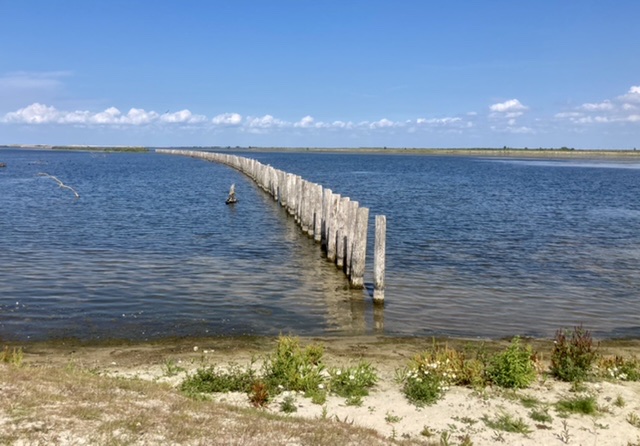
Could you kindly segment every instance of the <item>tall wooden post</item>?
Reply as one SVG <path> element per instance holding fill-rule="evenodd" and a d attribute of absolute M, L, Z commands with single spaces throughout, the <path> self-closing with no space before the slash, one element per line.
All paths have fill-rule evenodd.
<path fill-rule="evenodd" d="M 385 298 L 384 294 L 385 288 L 385 274 L 386 228 L 386 216 L 382 215 L 377 215 L 375 218 L 375 230 L 374 263 L 374 292 L 373 299 L 375 303 L 383 303 Z"/>
<path fill-rule="evenodd" d="M 327 235 L 327 259 L 332 262 L 336 262 L 336 248 L 338 224 L 337 214 L 341 198 L 340 194 L 334 194 L 332 193 L 329 207 Z"/>
<path fill-rule="evenodd" d="M 350 199 L 347 197 L 341 197 L 337 211 L 336 251 L 336 267 L 343 269 L 345 258 L 345 246 L 347 235 L 347 218 Z"/>
<path fill-rule="evenodd" d="M 367 235 L 368 229 L 369 209 L 361 206 L 357 211 L 355 222 L 355 228 L 352 245 L 350 274 L 349 278 L 351 287 L 358 289 L 364 288 L 364 278 L 366 259 Z"/>

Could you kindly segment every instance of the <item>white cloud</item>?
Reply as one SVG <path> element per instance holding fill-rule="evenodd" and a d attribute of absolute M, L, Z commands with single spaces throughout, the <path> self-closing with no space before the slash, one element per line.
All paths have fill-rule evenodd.
<path fill-rule="evenodd" d="M 619 97 L 618 99 L 622 101 L 627 102 L 640 103 L 640 86 L 631 86 L 627 93 Z"/>
<path fill-rule="evenodd" d="M 242 116 L 237 113 L 226 113 L 215 116 L 211 121 L 214 125 L 227 126 L 239 126 L 242 122 Z"/>
<path fill-rule="evenodd" d="M 187 109 L 185 109 L 180 111 L 172 113 L 166 113 L 160 116 L 160 120 L 164 122 L 171 123 L 180 123 L 195 124 L 204 122 L 208 119 L 202 115 L 195 115 Z"/>
<path fill-rule="evenodd" d="M 54 122 L 59 118 L 60 114 L 54 107 L 38 103 L 35 103 L 14 112 L 7 113 L 3 119 L 3 122 L 14 123 L 39 124 L 44 124 Z"/>
<path fill-rule="evenodd" d="M 370 129 L 389 128 L 396 127 L 402 125 L 400 123 L 394 122 L 386 118 L 383 118 L 378 121 L 373 122 L 368 125 Z"/>
<path fill-rule="evenodd" d="M 142 126 L 157 123 L 200 123 L 205 121 L 206 117 L 199 115 L 194 115 L 188 110 L 184 110 L 170 114 L 161 115 L 154 111 L 149 111 L 139 108 L 131 108 L 125 115 L 117 107 L 110 107 L 101 112 L 94 113 L 87 111 L 61 111 L 52 106 L 35 103 L 14 112 L 7 113 L 0 121 L 6 123 L 29 124 L 68 124 L 89 126 L 90 125 L 119 125 Z"/>
<path fill-rule="evenodd" d="M 529 109 L 524 105 L 517 99 L 511 99 L 501 103 L 497 103 L 490 106 L 490 111 L 498 113 L 505 113 L 522 112 Z"/>
<path fill-rule="evenodd" d="M 614 105 L 608 100 L 606 100 L 600 103 L 588 103 L 582 104 L 579 108 L 583 110 L 591 112 L 594 111 L 609 111 L 614 109 Z"/>
<path fill-rule="evenodd" d="M 295 123 L 294 122 L 294 127 L 307 128 L 314 127 L 314 118 L 310 116 L 305 116 L 299 121 Z M 321 122 L 319 126 L 322 126 Z"/>
<path fill-rule="evenodd" d="M 290 123 L 275 118 L 271 115 L 268 114 L 262 117 L 248 118 L 248 127 L 255 129 L 265 129 L 286 127 L 290 126 Z"/>
<path fill-rule="evenodd" d="M 463 120 L 458 117 L 446 117 L 444 118 L 430 118 L 432 119 L 419 118 L 415 121 L 417 125 L 440 126 L 449 126 L 461 124 Z"/>
<path fill-rule="evenodd" d="M 159 117 L 158 113 L 152 111 L 148 112 L 143 109 L 131 108 L 127 115 L 123 117 L 122 122 L 126 124 L 141 125 L 148 124 L 155 120 Z"/>
<path fill-rule="evenodd" d="M 346 122 L 338 120 L 332 122 L 330 126 L 333 128 L 340 129 L 350 129 L 354 128 L 354 124 L 350 121 Z"/>
<path fill-rule="evenodd" d="M 490 126 L 491 130 L 497 132 L 501 133 L 524 134 L 532 134 L 536 132 L 532 128 L 524 126 L 517 127 L 512 125 L 509 125 L 505 127 Z"/>
<path fill-rule="evenodd" d="M 640 104 L 640 86 L 632 86 L 626 94 L 617 97 L 613 99 L 606 99 L 600 102 L 590 103 L 586 103 L 574 108 L 574 111 L 569 111 L 557 113 L 553 116 L 561 120 L 565 120 L 580 126 L 613 124 L 614 123 L 622 124 L 629 123 L 634 124 L 639 122 L 637 111 L 640 107 L 634 103 Z"/>
<path fill-rule="evenodd" d="M 570 119 L 582 117 L 584 114 L 580 112 L 559 112 L 561 113 L 557 113 L 553 116 L 559 119 Z"/>

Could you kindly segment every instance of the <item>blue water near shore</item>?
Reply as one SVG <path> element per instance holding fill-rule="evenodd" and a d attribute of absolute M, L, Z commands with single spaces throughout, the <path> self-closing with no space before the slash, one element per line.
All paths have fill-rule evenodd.
<path fill-rule="evenodd" d="M 241 154 L 318 183 L 371 208 L 371 239 L 374 214 L 387 215 L 387 301 L 383 310 L 373 307 L 368 291 L 350 291 L 342 274 L 323 258 L 319 247 L 300 232 L 290 216 L 244 176 L 225 166 L 191 158 L 156 154 L 64 152 L 2 149 L 0 160 L 8 165 L 0 171 L 0 340 L 38 340 L 62 338 L 147 340 L 170 337 L 251 334 L 345 335 L 379 333 L 391 335 L 500 337 L 513 335 L 552 336 L 556 329 L 582 323 L 600 337 L 640 337 L 640 163 L 611 160 L 532 160 L 434 156 L 314 153 L 245 153 Z M 224 204 L 230 184 L 235 183 L 240 202 L 231 207 Z M 55 176 L 78 191 L 80 199 L 39 172 Z M 372 281 L 370 257 L 365 281 Z"/>

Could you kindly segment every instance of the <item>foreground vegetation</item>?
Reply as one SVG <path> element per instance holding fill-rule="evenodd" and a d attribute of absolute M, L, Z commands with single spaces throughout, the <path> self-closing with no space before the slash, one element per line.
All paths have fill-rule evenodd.
<path fill-rule="evenodd" d="M 505 443 L 532 444 L 640 444 L 640 364 L 634 354 L 606 353 L 583 327 L 557 331 L 553 344 L 517 338 L 504 342 L 404 341 L 382 339 L 364 346 L 357 339 L 344 344 L 344 354 L 337 354 L 336 346 L 325 342 L 306 342 L 294 337 L 281 336 L 272 343 L 256 339 L 245 356 L 234 356 L 235 346 L 216 341 L 219 352 L 193 346 L 179 356 L 162 354 L 152 357 L 157 366 L 150 375 L 147 368 L 119 369 L 122 348 L 109 349 L 100 367 L 94 360 L 84 363 L 69 359 L 53 367 L 39 348 L 11 346 L 0 350 L 0 444 L 159 444 L 398 444 L 461 445 Z M 134 356 L 144 349 L 133 346 L 130 352 Z M 405 345 L 420 348 L 409 355 Z M 66 346 L 64 355 L 79 348 Z M 164 352 L 176 351 L 174 345 Z"/>

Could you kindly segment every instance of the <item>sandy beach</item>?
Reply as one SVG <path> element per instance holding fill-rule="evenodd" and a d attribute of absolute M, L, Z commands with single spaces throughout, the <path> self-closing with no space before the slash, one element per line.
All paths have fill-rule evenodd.
<path fill-rule="evenodd" d="M 433 339 L 371 337 L 301 339 L 301 344 L 318 343 L 325 347 L 324 359 L 327 365 L 349 365 L 361 360 L 369 361 L 376 369 L 379 381 L 359 407 L 347 405 L 345 399 L 331 394 L 323 405 L 314 404 L 302 394 L 287 391 L 271 399 L 265 409 L 254 409 L 245 393 L 223 393 L 210 395 L 205 404 L 220 404 L 245 409 L 259 419 L 269 413 L 292 420 L 300 418 L 316 423 L 330 422 L 348 430 L 355 429 L 349 442 L 364 443 L 375 437 L 380 444 L 401 442 L 408 444 L 465 444 L 484 445 L 504 443 L 521 445 L 548 444 L 575 444 L 624 445 L 640 443 L 640 423 L 635 422 L 640 414 L 640 383 L 617 380 L 595 380 L 586 382 L 578 389 L 550 377 L 544 369 L 553 343 L 547 340 L 529 341 L 543 365 L 534 384 L 523 390 L 510 390 L 493 387 L 478 389 L 455 386 L 447 391 L 444 398 L 432 406 L 418 407 L 408 401 L 396 380 L 397 372 L 405 366 L 411 357 L 432 345 Z M 28 393 L 17 380 L 11 380 L 12 369 L 39 371 L 70 370 L 90 374 L 97 379 L 116 379 L 134 383 L 142 382 L 160 386 L 177 398 L 185 398 L 177 388 L 185 377 L 204 367 L 247 366 L 253 361 L 256 368 L 277 343 L 275 338 L 248 337 L 244 338 L 214 338 L 179 340 L 144 344 L 83 345 L 73 342 L 25 345 L 22 366 L 2 365 L 0 385 L 6 397 L 0 407 L 0 430 L 9 444 L 89 444 L 95 419 L 85 423 L 65 419 L 72 416 L 62 397 L 50 411 L 32 413 L 39 423 L 39 431 L 34 434 L 32 417 L 16 414 L 19 396 Z M 557 410 L 555 403 L 578 394 L 593 395 L 598 403 L 595 415 L 564 414 Z M 599 354 L 633 357 L 640 351 L 640 341 L 611 341 L 599 343 Z M 510 433 L 491 426 L 491 422 L 505 415 L 524 422 L 526 433 Z M 124 435 L 122 444 L 163 444 L 160 438 L 143 434 L 133 438 Z M 275 437 L 268 440 L 273 444 L 324 444 L 302 437 L 286 440 Z M 476 340 L 450 339 L 445 342 L 454 349 L 483 342 Z M 281 403 L 286 397 L 295 403 L 295 411 L 289 415 L 282 412 Z M 507 341 L 485 342 L 487 349 L 496 350 L 508 345 Z M 184 439 L 184 444 L 205 444 L 207 439 L 196 437 Z M 535 421 L 531 415 L 535 410 L 549 414 L 544 421 Z M 61 423 L 67 426 L 64 439 L 54 428 Z M 245 438 L 235 444 L 257 444 Z M 72 396 L 69 404 L 79 404 Z M 154 431 L 152 425 L 142 432 Z M 372 430 L 358 431 L 358 427 Z"/>

